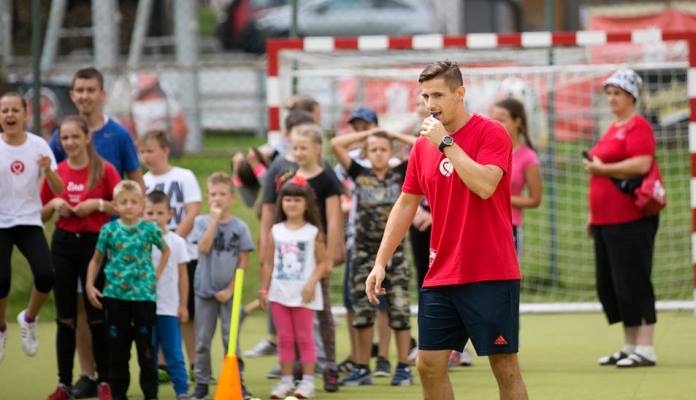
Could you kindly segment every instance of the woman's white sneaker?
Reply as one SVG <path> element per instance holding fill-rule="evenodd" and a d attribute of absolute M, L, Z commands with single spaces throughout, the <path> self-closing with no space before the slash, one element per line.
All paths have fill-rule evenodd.
<path fill-rule="evenodd" d="M 21 311 L 17 317 L 17 321 L 21 329 L 21 336 L 22 348 L 26 355 L 31 356 L 35 356 L 37 352 L 39 344 L 37 330 L 38 315 L 32 323 L 27 322 L 25 318 L 26 310 Z"/>

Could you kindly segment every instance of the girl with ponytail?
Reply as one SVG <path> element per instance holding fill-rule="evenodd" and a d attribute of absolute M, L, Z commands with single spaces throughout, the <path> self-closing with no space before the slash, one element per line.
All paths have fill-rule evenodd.
<path fill-rule="evenodd" d="M 526 208 L 537 208 L 541 202 L 542 194 L 542 181 L 539 161 L 530 138 L 524 106 L 521 102 L 511 97 L 496 102 L 492 111 L 492 118 L 503 124 L 511 138 L 513 147 L 511 181 L 511 199 L 513 232 L 517 253 L 520 253 L 521 226 L 523 221 L 522 210 Z"/>
<path fill-rule="evenodd" d="M 66 185 L 62 194 L 55 196 L 44 182 L 41 192 L 43 221 L 50 219 L 54 214 L 58 214 L 51 246 L 52 259 L 56 277 L 54 287 L 54 293 L 57 319 L 56 348 L 58 364 L 59 384 L 54 392 L 48 398 L 53 400 L 72 399 L 71 389 L 73 365 L 76 342 L 78 281 L 82 288 L 82 295 L 86 294 L 84 288 L 88 265 L 93 253 L 101 226 L 110 221 L 115 212 L 111 204 L 113 189 L 121 179 L 114 166 L 98 156 L 93 146 L 87 122 L 82 116 L 67 116 L 61 123 L 58 131 L 61 144 L 67 155 L 66 159 L 58 164 L 57 172 Z M 97 369 L 97 393 L 99 399 L 111 398 L 108 382 L 108 357 L 104 311 L 93 307 L 89 301 L 84 301 L 89 326 L 92 338 L 92 350 Z M 103 276 L 96 281 L 103 284 Z"/>

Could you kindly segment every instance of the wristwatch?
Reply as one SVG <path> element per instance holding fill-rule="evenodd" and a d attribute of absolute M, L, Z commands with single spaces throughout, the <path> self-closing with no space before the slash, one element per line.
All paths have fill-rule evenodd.
<path fill-rule="evenodd" d="M 452 137 L 448 135 L 444 136 L 438 148 L 442 152 L 444 152 L 446 146 L 447 147 L 452 146 L 454 143 L 454 141 Z"/>

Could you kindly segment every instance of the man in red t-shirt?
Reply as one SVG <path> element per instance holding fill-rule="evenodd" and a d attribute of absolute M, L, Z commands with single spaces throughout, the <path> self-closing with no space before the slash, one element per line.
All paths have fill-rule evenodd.
<path fill-rule="evenodd" d="M 516 354 L 518 350 L 520 274 L 513 243 L 510 198 L 511 142 L 503 126 L 492 120 L 467 111 L 463 102 L 465 92 L 461 73 L 456 63 L 442 61 L 428 65 L 419 76 L 421 94 L 431 115 L 423 121 L 420 137 L 412 151 L 401 195 L 392 209 L 373 269 L 366 281 L 366 293 L 371 302 L 378 303 L 377 297 L 386 293 L 382 286 L 389 259 L 405 235 L 423 196 L 429 201 L 432 215 L 432 231 L 430 245 L 430 265 L 420 294 L 418 319 L 419 331 L 419 349 L 417 365 L 424 390 L 424 399 L 454 399 L 448 376 L 448 358 L 451 350 L 461 351 L 470 338 L 478 354 L 488 356 L 499 387 L 501 400 L 527 399 L 527 392 L 520 373 Z"/>

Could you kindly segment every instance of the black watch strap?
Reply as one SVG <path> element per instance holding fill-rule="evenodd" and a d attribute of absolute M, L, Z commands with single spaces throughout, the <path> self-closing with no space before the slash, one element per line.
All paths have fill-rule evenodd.
<path fill-rule="evenodd" d="M 454 141 L 452 137 L 450 136 L 444 136 L 442 140 L 438 147 L 440 151 L 444 153 L 445 148 L 453 145 L 454 143 Z"/>

